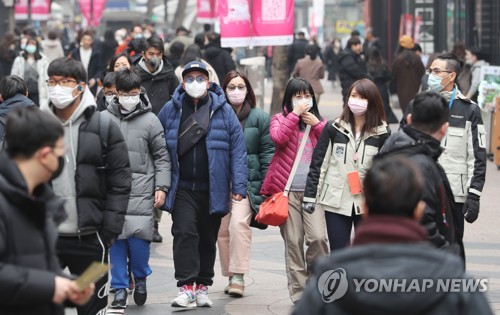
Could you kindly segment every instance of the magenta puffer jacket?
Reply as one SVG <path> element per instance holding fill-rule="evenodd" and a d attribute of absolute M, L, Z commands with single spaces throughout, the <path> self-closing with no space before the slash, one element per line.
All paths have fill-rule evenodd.
<path fill-rule="evenodd" d="M 261 195 L 267 196 L 284 191 L 299 145 L 299 116 L 292 112 L 286 116 L 280 113 L 273 116 L 270 123 L 270 136 L 275 145 L 275 152 L 271 162 L 261 189 Z M 309 137 L 314 147 L 326 123 L 325 121 L 321 121 L 312 128 Z"/>

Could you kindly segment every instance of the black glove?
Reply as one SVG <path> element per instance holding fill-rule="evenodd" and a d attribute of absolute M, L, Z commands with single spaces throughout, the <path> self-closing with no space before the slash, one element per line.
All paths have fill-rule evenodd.
<path fill-rule="evenodd" d="M 309 202 L 302 202 L 302 210 L 307 213 L 310 214 L 312 214 L 315 210 L 315 203 Z"/>
<path fill-rule="evenodd" d="M 472 193 L 469 193 L 463 207 L 463 212 L 465 220 L 469 223 L 472 223 L 478 218 L 480 205 L 480 197 Z"/>

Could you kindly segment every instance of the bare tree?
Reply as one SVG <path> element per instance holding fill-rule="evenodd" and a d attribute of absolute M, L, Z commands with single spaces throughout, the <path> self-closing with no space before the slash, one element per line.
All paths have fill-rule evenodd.
<path fill-rule="evenodd" d="M 270 114 L 273 115 L 282 111 L 281 106 L 285 91 L 285 87 L 288 79 L 288 66 L 287 61 L 288 57 L 287 50 L 287 46 L 273 46 L 272 69 L 273 91 L 272 95 L 271 112 Z"/>
<path fill-rule="evenodd" d="M 175 13 L 174 19 L 172 25 L 172 29 L 176 29 L 183 24 L 184 16 L 185 18 L 185 13 L 187 5 L 188 0 L 179 0 L 177 9 Z"/>

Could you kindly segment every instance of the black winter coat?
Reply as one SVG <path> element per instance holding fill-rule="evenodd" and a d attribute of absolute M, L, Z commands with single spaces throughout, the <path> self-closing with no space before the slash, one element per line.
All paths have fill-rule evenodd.
<path fill-rule="evenodd" d="M 214 69 L 220 82 L 224 82 L 225 77 L 227 73 L 231 71 L 236 69 L 235 65 L 231 56 L 229 52 L 221 48 L 213 46 L 208 46 L 204 54 L 204 60 L 210 64 Z"/>
<path fill-rule="evenodd" d="M 291 74 L 298 60 L 304 58 L 305 56 L 305 50 L 309 42 L 305 39 L 300 38 L 296 40 L 289 46 L 288 51 L 288 73 Z"/>
<path fill-rule="evenodd" d="M 463 244 L 458 234 L 458 228 L 457 223 L 461 218 L 462 214 L 454 212 L 452 206 L 454 199 L 447 177 L 442 167 L 438 164 L 437 160 L 443 151 L 438 140 L 409 126 L 405 126 L 387 140 L 381 151 L 380 156 L 392 154 L 401 154 L 407 156 L 416 163 L 422 173 L 424 180 L 424 193 L 423 200 L 426 204 L 425 211 L 421 223 L 428 233 L 428 239 L 435 247 L 446 249 L 457 254 L 463 254 Z"/>
<path fill-rule="evenodd" d="M 174 72 L 174 68 L 164 55 L 163 60 L 163 68 L 160 73 L 154 75 L 144 70 L 142 67 L 138 65 L 142 58 L 138 58 L 134 63 L 136 69 L 139 71 L 142 81 L 141 85 L 145 89 L 152 106 L 152 110 L 155 115 L 157 115 L 166 103 L 170 100 L 172 95 L 179 84 L 179 82 Z"/>
<path fill-rule="evenodd" d="M 104 162 L 103 159 L 100 129 L 101 125 L 100 118 L 100 112 L 95 111 L 95 108 L 90 108 L 85 111 L 86 121 L 81 124 L 79 130 L 77 164 L 75 179 L 79 230 L 83 233 L 87 231 L 98 230 L 105 240 L 115 239 L 122 231 L 123 225 L 131 188 L 131 173 L 127 147 L 118 125 L 111 121 L 106 117 L 109 121 L 107 134 L 107 149 Z"/>
<path fill-rule="evenodd" d="M 89 81 L 92 79 L 98 79 L 103 69 L 107 66 L 103 62 L 105 61 L 101 55 L 98 45 L 94 45 L 94 47 L 92 47 L 92 51 L 89 63 L 87 70 L 87 80 Z M 79 48 L 75 48 L 71 53 L 71 58 L 76 60 L 81 61 L 80 51 Z"/>
<path fill-rule="evenodd" d="M 34 196 L 28 196 L 26 182 L 16 164 L 9 158 L 4 150 L 0 154 L 0 300 L 0 315 L 51 315 L 56 314 L 60 307 L 52 303 L 55 286 L 54 277 L 62 274 L 55 249 L 57 237 L 57 230 L 54 222 L 55 214 L 64 213 L 63 201 L 56 197 L 50 187 L 45 184 L 38 186 L 34 192 Z"/>
<path fill-rule="evenodd" d="M 356 81 L 368 77 L 365 64 L 360 55 L 357 54 L 350 49 L 346 49 L 339 54 L 339 66 L 340 64 L 339 77 L 341 82 L 342 92 L 344 98 L 348 93 L 350 86 Z"/>

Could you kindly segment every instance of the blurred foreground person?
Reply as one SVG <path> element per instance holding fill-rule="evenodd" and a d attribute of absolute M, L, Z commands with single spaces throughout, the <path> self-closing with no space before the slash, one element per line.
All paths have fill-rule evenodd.
<path fill-rule="evenodd" d="M 55 196 L 48 182 L 59 176 L 64 167 L 65 146 L 63 140 L 64 131 L 58 120 L 32 106 L 13 111 L 7 120 L 5 140 L 9 149 L 0 152 L 0 295 L 0 314 L 32 314 L 43 315 L 64 314 L 63 303 L 68 301 L 81 306 L 88 302 L 94 290 L 93 284 L 81 291 L 75 281 L 69 279 L 68 275 L 63 274 L 58 261 L 55 248 L 57 239 L 56 224 L 61 222 L 64 202 Z"/>
<path fill-rule="evenodd" d="M 354 314 L 377 315 L 384 314 L 493 314 L 483 293 L 487 288 L 485 281 L 473 279 L 463 271 L 463 262 L 455 255 L 435 249 L 426 243 L 427 234 L 419 223 L 426 204 L 422 200 L 424 181 L 415 164 L 410 160 L 400 157 L 389 157 L 376 160 L 364 179 L 365 199 L 364 219 L 354 239 L 353 247 L 337 252 L 316 265 L 307 287 L 293 314 L 335 314 L 339 315 Z M 451 283 L 458 282 L 458 286 L 446 285 L 447 281 Z M 469 283 L 478 285 L 474 289 L 468 288 Z M 444 282 L 444 288 L 440 288 L 439 282 Z"/>
<path fill-rule="evenodd" d="M 428 240 L 436 247 L 464 256 L 463 244 L 460 237 L 457 237 L 458 233 L 457 221 L 462 220 L 462 212 L 453 211 L 454 196 L 444 170 L 437 161 L 444 151 L 441 146 L 441 141 L 445 136 L 448 130 L 450 113 L 447 100 L 435 92 L 425 92 L 420 94 L 413 100 L 413 112 L 407 116 L 408 124 L 388 139 L 382 150 L 382 154 L 400 154 L 408 157 L 414 161 L 424 176 L 425 185 L 422 199 L 426 202 L 425 211 L 421 223 L 428 233 Z"/>

